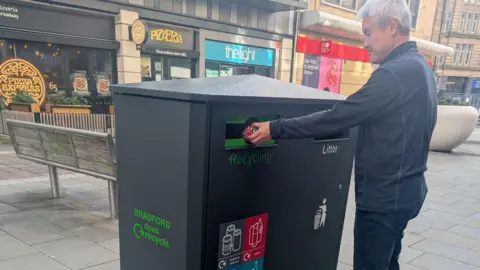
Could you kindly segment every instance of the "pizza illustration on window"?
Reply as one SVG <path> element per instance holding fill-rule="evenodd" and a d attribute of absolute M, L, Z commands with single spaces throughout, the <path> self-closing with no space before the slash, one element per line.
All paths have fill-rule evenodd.
<path fill-rule="evenodd" d="M 97 87 L 98 91 L 103 92 L 108 92 L 109 90 L 110 84 L 108 80 L 106 79 L 98 79 L 97 82 Z"/>

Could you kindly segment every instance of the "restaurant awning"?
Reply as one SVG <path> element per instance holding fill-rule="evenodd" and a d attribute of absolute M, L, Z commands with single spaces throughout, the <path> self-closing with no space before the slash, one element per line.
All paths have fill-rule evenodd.
<path fill-rule="evenodd" d="M 311 10 L 312 11 L 306 11 L 300 12 L 300 21 L 299 28 L 308 31 L 322 33 L 333 36 L 356 40 L 363 41 L 364 37 L 362 30 L 361 23 L 357 21 L 352 20 L 324 12 Z M 411 40 L 416 42 L 419 49 L 422 53 L 429 56 L 446 55 L 453 55 L 454 51 L 453 48 L 411 36 Z"/>

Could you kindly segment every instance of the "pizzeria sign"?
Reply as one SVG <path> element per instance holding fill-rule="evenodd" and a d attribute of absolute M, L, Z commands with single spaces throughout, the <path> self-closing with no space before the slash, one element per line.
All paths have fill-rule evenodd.
<path fill-rule="evenodd" d="M 26 92 L 30 94 L 37 104 L 41 104 L 45 100 L 46 90 L 45 82 L 41 73 L 34 65 L 29 62 L 22 59 L 15 58 L 6 61 L 0 65 L 0 94 L 5 102 L 8 104 L 12 102 L 12 98 L 19 92 Z"/>
<path fill-rule="evenodd" d="M 134 21 L 130 27 L 130 40 L 134 42 L 138 46 L 146 45 L 148 46 L 172 48 L 184 50 L 194 50 L 194 32 L 190 29 L 155 23 L 139 19 Z"/>

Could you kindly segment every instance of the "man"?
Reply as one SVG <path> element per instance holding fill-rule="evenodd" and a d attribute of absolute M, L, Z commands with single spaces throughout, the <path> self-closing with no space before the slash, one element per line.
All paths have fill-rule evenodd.
<path fill-rule="evenodd" d="M 427 194 L 427 188 L 424 175 L 432 133 L 436 122 L 436 87 L 433 74 L 423 55 L 419 53 L 415 42 L 409 41 L 411 25 L 411 14 L 405 0 L 368 0 L 358 13 L 363 20 L 362 26 L 365 37 L 364 47 L 368 50 L 371 63 L 379 65 L 366 84 L 358 91 L 343 101 L 338 102 L 332 109 L 297 118 L 276 120 L 271 122 L 253 124 L 259 130 L 245 138 L 255 144 L 273 139 L 297 139 L 332 134 L 355 126 L 359 126 L 355 159 L 355 175 L 356 213 L 354 233 L 354 270 L 399 270 L 398 258 L 400 253 L 403 233 L 409 221 L 418 215 Z"/>

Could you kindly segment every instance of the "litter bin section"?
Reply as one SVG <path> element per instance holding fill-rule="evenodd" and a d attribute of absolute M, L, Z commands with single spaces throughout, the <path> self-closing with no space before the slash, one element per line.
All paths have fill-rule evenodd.
<path fill-rule="evenodd" d="M 293 99 L 276 103 L 275 98 L 261 102 L 248 102 L 242 99 L 232 102 L 228 100 L 215 101 L 215 97 L 197 100 L 164 98 L 160 92 L 140 91 L 141 95 L 132 95 L 129 88 L 114 88 L 117 117 L 118 185 L 121 270 L 145 269 L 194 270 L 247 270 L 336 269 L 352 168 L 355 130 L 348 130 L 322 138 L 312 138 L 297 140 L 274 140 L 254 146 L 245 141 L 242 135 L 252 122 L 299 116 L 332 107 L 337 100 L 306 100 Z"/>

